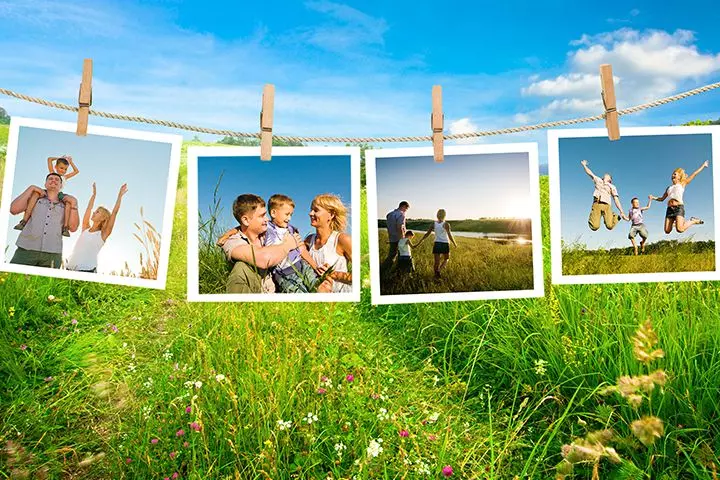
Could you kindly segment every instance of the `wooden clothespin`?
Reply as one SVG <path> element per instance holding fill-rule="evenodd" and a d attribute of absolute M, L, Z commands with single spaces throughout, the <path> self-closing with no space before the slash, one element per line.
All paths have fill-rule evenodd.
<path fill-rule="evenodd" d="M 442 88 L 439 84 L 432 87 L 432 107 L 431 120 L 432 138 L 434 153 L 434 158 L 436 163 L 443 163 L 443 144 L 444 138 L 443 134 L 444 128 L 444 115 L 442 111 Z"/>
<path fill-rule="evenodd" d="M 262 104 L 260 118 L 261 140 L 261 152 L 260 156 L 262 161 L 268 161 L 271 159 L 272 141 L 273 116 L 275 87 L 271 84 L 266 84 L 263 89 Z"/>
<path fill-rule="evenodd" d="M 82 78 L 80 86 L 78 104 L 79 104 L 76 135 L 80 136 L 86 136 L 88 127 L 89 109 L 92 104 L 92 59 L 84 59 L 83 66 Z"/>
<path fill-rule="evenodd" d="M 617 108 L 616 107 L 616 99 L 612 69 L 611 64 L 604 64 L 600 66 L 600 73 L 602 89 L 602 98 L 605 111 L 604 116 L 609 139 L 612 141 L 618 140 L 620 135 Z"/>

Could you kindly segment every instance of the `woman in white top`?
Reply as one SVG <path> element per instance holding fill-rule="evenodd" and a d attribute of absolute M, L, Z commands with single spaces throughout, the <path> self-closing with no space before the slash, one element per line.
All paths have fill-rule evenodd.
<path fill-rule="evenodd" d="M 449 223 L 445 222 L 446 212 L 443 208 L 437 211 L 437 222 L 435 220 L 418 244 L 422 243 L 431 233 L 434 233 L 435 239 L 432 252 L 434 256 L 434 272 L 435 278 L 439 279 L 441 270 L 447 265 L 450 255 L 450 249 L 449 244 L 451 241 L 456 248 L 457 244 L 452 234 Z"/>
<path fill-rule="evenodd" d="M 96 194 L 96 186 L 93 182 L 92 187 L 93 191 L 84 215 L 82 225 L 82 231 L 67 262 L 66 268 L 70 270 L 93 273 L 97 273 L 97 258 L 101 249 L 112 232 L 116 218 L 120 208 L 122 198 L 127 191 L 127 185 L 123 184 L 118 194 L 112 213 L 102 206 L 92 212 Z"/>
<path fill-rule="evenodd" d="M 352 292 L 352 240 L 350 235 L 344 232 L 347 221 L 347 208 L 336 195 L 328 194 L 321 194 L 314 198 L 311 205 L 310 217 L 311 225 L 316 229 L 316 233 L 309 235 L 305 240 L 310 255 L 318 266 L 317 270 L 320 276 L 332 266 L 330 277 L 333 281 L 332 288 L 332 293 L 347 293 Z"/>
<path fill-rule="evenodd" d="M 671 185 L 667 187 L 665 193 L 660 197 L 650 196 L 651 200 L 656 200 L 662 203 L 667 197 L 668 201 L 664 226 L 664 230 L 666 234 L 671 233 L 674 224 L 677 232 L 682 233 L 694 225 L 703 224 L 703 220 L 693 217 L 686 221 L 683 197 L 684 192 L 687 186 L 701 171 L 709 166 L 709 162 L 705 161 L 698 169 L 689 176 L 686 173 L 681 167 L 674 170 L 671 176 Z"/>

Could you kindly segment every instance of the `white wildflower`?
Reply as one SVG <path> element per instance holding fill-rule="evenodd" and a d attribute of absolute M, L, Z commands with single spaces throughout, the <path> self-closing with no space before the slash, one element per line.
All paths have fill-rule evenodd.
<path fill-rule="evenodd" d="M 290 429 L 292 425 L 292 422 L 290 421 L 283 421 L 281 418 L 277 423 L 279 430 L 281 430 L 281 431 Z"/>
<path fill-rule="evenodd" d="M 173 357 L 173 353 L 169 351 L 165 351 L 163 355 L 163 358 L 167 361 L 171 360 Z"/>
<path fill-rule="evenodd" d="M 312 413 L 308 413 L 303 419 L 307 424 L 311 424 L 314 422 L 318 422 L 318 418 L 316 414 Z"/>
<path fill-rule="evenodd" d="M 381 408 L 379 413 L 377 414 L 377 418 L 382 421 L 383 420 L 388 420 L 390 417 L 386 408 Z"/>
<path fill-rule="evenodd" d="M 215 377 L 216 381 L 219 382 L 223 382 L 221 381 L 225 380 L 225 376 L 222 374 L 217 374 Z"/>
<path fill-rule="evenodd" d="M 544 360 L 540 359 L 536 360 L 535 360 L 534 364 L 535 366 L 534 370 L 536 374 L 542 376 L 546 374 L 546 368 L 545 368 L 548 364 L 548 362 Z"/>
<path fill-rule="evenodd" d="M 129 372 L 135 372 L 136 370 L 136 365 L 132 363 L 130 363 L 127 368 Z"/>
<path fill-rule="evenodd" d="M 343 453 L 347 448 L 347 446 L 343 443 L 341 442 L 334 444 L 334 448 L 339 458 L 342 458 L 343 454 Z"/>
<path fill-rule="evenodd" d="M 380 444 L 384 441 L 380 438 L 376 439 L 370 441 L 369 445 L 366 450 L 368 457 L 377 457 L 383 451 L 383 447 Z"/>
<path fill-rule="evenodd" d="M 438 419 L 440 414 L 436 412 L 431 415 L 428 420 L 430 423 L 434 423 L 437 422 Z"/>

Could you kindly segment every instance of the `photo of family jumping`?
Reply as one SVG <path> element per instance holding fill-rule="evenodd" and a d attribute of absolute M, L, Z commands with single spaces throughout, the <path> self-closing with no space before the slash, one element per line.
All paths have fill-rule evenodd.
<path fill-rule="evenodd" d="M 457 299 L 481 299 L 540 295 L 542 291 L 541 255 L 536 250 L 540 233 L 537 151 L 535 144 L 446 147 L 444 162 L 436 163 L 429 149 L 367 150 L 366 154 L 368 170 L 368 203 L 371 246 L 371 272 L 374 303 L 420 302 L 447 299 L 455 295 Z"/>
<path fill-rule="evenodd" d="M 5 251 L 3 269 L 45 275 L 162 288 L 164 281 L 162 277 L 166 261 L 169 238 L 174 200 L 174 184 L 178 171 L 180 137 L 136 132 L 135 138 L 121 138 L 129 131 L 107 130 L 83 137 L 75 136 L 73 124 L 14 118 L 11 125 L 7 174 L 3 190 L 4 240 Z M 157 178 L 166 178 L 171 189 L 158 189 Z M 156 199 L 146 193 L 158 191 Z M 173 198 L 166 198 L 167 191 Z"/>
<path fill-rule="evenodd" d="M 272 161 L 260 161 L 257 147 L 209 148 L 190 148 L 188 153 L 190 189 L 188 198 L 189 208 L 198 210 L 189 223 L 189 290 L 191 299 L 231 301 L 235 299 L 266 301 L 359 301 L 358 227 L 353 224 L 353 205 L 358 205 L 358 185 L 351 180 L 359 176 L 359 148 L 278 147 L 273 150 Z"/>
<path fill-rule="evenodd" d="M 567 131 L 550 132 L 550 178 L 553 183 L 551 203 L 553 220 L 553 271 L 567 277 L 591 275 L 605 276 L 619 275 L 627 282 L 627 274 L 655 274 L 685 272 L 716 272 L 713 154 L 713 133 L 699 131 L 699 127 L 668 127 L 660 128 L 624 129 L 621 140 L 610 142 L 601 130 Z"/>

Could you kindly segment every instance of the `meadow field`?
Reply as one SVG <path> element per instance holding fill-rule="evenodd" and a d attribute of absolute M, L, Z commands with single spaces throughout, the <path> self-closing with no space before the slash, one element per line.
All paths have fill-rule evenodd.
<path fill-rule="evenodd" d="M 444 269 L 440 280 L 434 280 L 434 258 L 432 252 L 433 243 L 430 237 L 417 248 L 411 249 L 416 272 L 405 274 L 393 270 L 388 272 L 381 269 L 380 287 L 382 295 L 430 293 L 466 292 L 509 290 L 533 290 L 532 244 L 521 244 L 511 241 L 497 241 L 479 238 L 467 238 L 456 235 L 457 248 L 451 246 L 450 261 Z M 379 234 L 379 256 L 381 263 L 387 255 L 389 249 L 387 229 L 380 229 Z M 422 236 L 417 235 L 413 241 L 417 243 Z"/>
<path fill-rule="evenodd" d="M 367 260 L 367 229 L 363 230 L 362 301 L 358 304 L 202 304 L 186 302 L 186 166 L 183 153 L 167 289 L 159 291 L 0 273 L 0 478 L 121 479 L 357 479 L 448 478 L 499 479 L 595 478 L 640 479 L 716 479 L 720 444 L 720 285 L 716 282 L 551 286 L 549 281 L 547 177 L 542 178 L 546 296 L 539 299 L 381 306 L 370 305 Z M 650 319 L 665 355 L 650 362 L 639 360 L 637 326 Z M 602 390 L 619 382 L 639 386 L 642 403 L 634 407 L 620 394 Z M 663 385 L 651 389 L 645 376 L 659 369 L 665 373 Z M 654 416 L 662 420 L 662 429 L 646 427 Z M 566 474 L 574 463 L 574 478 Z"/>
<path fill-rule="evenodd" d="M 531 236 L 532 228 L 531 219 L 480 218 L 482 219 L 449 220 L 447 221 L 453 231 L 464 232 L 475 232 L 492 233 L 515 234 L 522 235 L 529 238 Z M 434 219 L 414 219 L 410 218 L 406 220 L 406 228 L 410 230 L 415 230 L 426 231 L 433 223 Z M 382 229 L 386 228 L 387 221 L 384 219 L 378 219 L 378 227 Z"/>
<path fill-rule="evenodd" d="M 662 241 L 646 245 L 646 253 L 635 256 L 632 247 L 606 250 L 586 250 L 581 247 L 572 247 L 563 249 L 562 256 L 562 270 L 564 275 L 621 274 L 632 273 L 687 272 L 715 271 L 715 242 L 711 241 L 686 242 L 670 241 Z"/>

